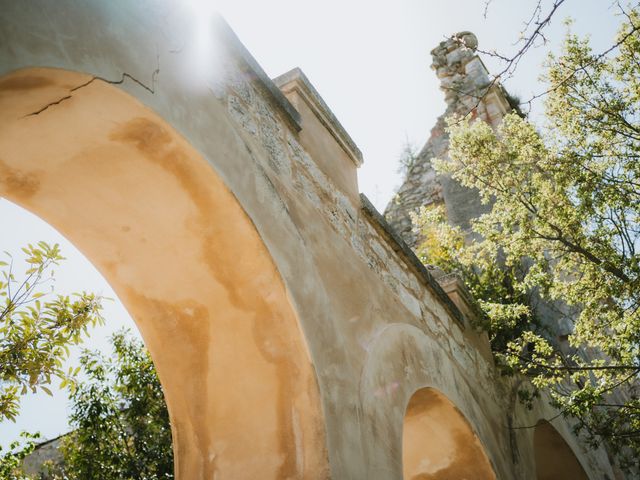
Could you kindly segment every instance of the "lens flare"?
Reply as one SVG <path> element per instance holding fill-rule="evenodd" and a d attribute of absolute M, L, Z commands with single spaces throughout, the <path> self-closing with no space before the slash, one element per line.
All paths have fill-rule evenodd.
<path fill-rule="evenodd" d="M 219 83 L 221 72 L 222 54 L 216 37 L 217 33 L 216 27 L 219 15 L 219 6 L 217 0 L 190 0 L 185 3 L 187 19 L 187 29 L 184 48 L 182 54 L 184 63 L 185 83 L 194 90 L 208 90 Z"/>

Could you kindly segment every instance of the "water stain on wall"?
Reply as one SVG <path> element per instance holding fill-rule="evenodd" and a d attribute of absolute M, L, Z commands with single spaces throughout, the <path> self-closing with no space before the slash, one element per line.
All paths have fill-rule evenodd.
<path fill-rule="evenodd" d="M 186 478 L 248 478 L 246 471 L 260 470 L 263 478 L 327 478 L 328 472 L 323 420 L 314 373 L 296 318 L 275 265 L 254 226 L 238 202 L 211 167 L 184 139 L 146 107 L 115 87 L 97 81 L 74 92 L 73 108 L 49 108 L 46 114 L 26 119 L 15 112 L 27 112 L 56 96 L 63 84 L 80 84 L 85 75 L 57 70 L 36 69 L 37 75 L 21 72 L 0 80 L 0 87 L 19 94 L 2 96 L 12 113 L 0 116 L 4 125 L 39 139 L 34 148 L 22 149 L 13 135 L 0 135 L 4 152 L 9 152 L 0 164 L 0 190 L 17 203 L 25 205 L 60 229 L 72 242 L 78 240 L 83 251 L 101 269 L 136 320 L 156 362 L 170 408 L 176 453 L 176 469 Z M 240 389 L 248 380 L 260 386 L 248 390 L 265 393 L 264 398 L 243 398 Z M 153 256 L 167 246 L 178 255 L 168 268 L 161 256 Z M 244 414 L 232 399 L 242 399 L 242 405 L 251 405 Z M 252 439 L 260 443 L 262 450 L 247 448 Z M 69 179 L 83 188 L 69 188 Z M 173 286 L 172 272 L 181 280 Z"/>
<path fill-rule="evenodd" d="M 0 80 L 0 93 L 5 92 L 22 92 L 49 86 L 54 84 L 54 81 L 49 77 L 38 75 L 16 75 Z"/>
<path fill-rule="evenodd" d="M 11 167 L 0 158 L 0 181 L 3 183 L 8 195 L 19 199 L 26 200 L 34 195 L 38 190 L 40 186 L 40 181 L 37 175 L 31 172 L 24 172 Z"/>

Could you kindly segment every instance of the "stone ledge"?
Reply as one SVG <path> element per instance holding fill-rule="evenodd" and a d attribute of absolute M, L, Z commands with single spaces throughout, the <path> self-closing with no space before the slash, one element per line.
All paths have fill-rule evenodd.
<path fill-rule="evenodd" d="M 366 215 L 373 220 L 375 225 L 388 240 L 389 238 L 391 248 L 403 258 L 407 264 L 440 301 L 462 329 L 466 328 L 463 314 L 418 258 L 415 254 L 390 226 L 365 195 L 361 192 L 360 196 L 363 210 Z"/>
<path fill-rule="evenodd" d="M 221 15 L 217 14 L 214 19 L 215 31 L 221 38 L 247 67 L 269 94 L 274 103 L 282 112 L 287 119 L 298 132 L 302 129 L 301 122 L 301 118 L 298 112 L 280 90 L 269 77 L 251 54 L 242 43 L 238 37 L 226 21 Z"/>
<path fill-rule="evenodd" d="M 454 272 L 450 273 L 446 273 L 437 267 L 429 268 L 432 277 L 440 285 L 443 290 L 456 305 L 460 311 L 472 324 L 478 322 L 484 318 L 484 314 L 480 308 L 477 302 L 471 294 L 458 273 Z"/>
<path fill-rule="evenodd" d="M 285 94 L 291 91 L 295 91 L 302 97 L 312 110 L 315 115 L 350 158 L 358 168 L 363 162 L 363 158 L 360 150 L 308 79 L 301 69 L 297 67 L 273 79 L 273 83 Z"/>

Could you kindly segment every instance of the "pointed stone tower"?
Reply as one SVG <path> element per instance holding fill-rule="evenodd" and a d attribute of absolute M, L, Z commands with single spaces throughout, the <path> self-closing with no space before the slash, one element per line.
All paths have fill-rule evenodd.
<path fill-rule="evenodd" d="M 410 213 L 418 211 L 421 206 L 441 203 L 445 205 L 449 223 L 468 229 L 470 220 L 485 212 L 486 206 L 481 205 L 476 192 L 461 186 L 447 176 L 437 174 L 432 166 L 431 159 L 436 158 L 447 159 L 449 144 L 449 137 L 445 130 L 447 117 L 455 114 L 463 116 L 469 114 L 474 118 L 479 118 L 496 128 L 504 115 L 514 109 L 506 93 L 499 83 L 492 82 L 487 69 L 476 53 L 478 42 L 476 36 L 470 32 L 460 32 L 440 44 L 431 51 L 432 61 L 431 67 L 441 81 L 440 87 L 445 94 L 446 110 L 438 119 L 426 143 L 409 169 L 402 185 L 395 196 L 386 207 L 385 216 L 388 222 L 410 247 L 415 248 L 418 238 L 412 227 Z"/>
<path fill-rule="evenodd" d="M 507 112 L 517 110 L 517 106 L 500 84 L 492 81 L 488 71 L 476 52 L 478 41 L 473 33 L 461 32 L 442 42 L 432 52 L 432 67 L 440 80 L 440 88 L 445 94 L 446 110 L 438 119 L 426 143 L 409 169 L 405 179 L 397 194 L 385 208 L 386 220 L 411 248 L 415 248 L 420 240 L 412 228 L 411 213 L 418 211 L 421 206 L 441 204 L 445 206 L 448 222 L 470 232 L 470 221 L 488 211 L 491 207 L 481 204 L 477 191 L 462 186 L 448 175 L 438 174 L 432 166 L 432 158 L 448 159 L 449 136 L 445 130 L 447 118 L 453 115 L 471 115 L 472 119 L 481 119 L 496 129 Z M 576 313 L 575 309 L 570 308 L 563 302 L 553 302 L 543 301 L 534 294 L 532 307 L 539 318 L 550 326 L 555 335 L 554 340 L 567 352 L 566 336 L 572 331 Z M 431 272 L 447 292 L 449 287 L 445 282 L 450 281 L 450 276 L 436 268 Z"/>

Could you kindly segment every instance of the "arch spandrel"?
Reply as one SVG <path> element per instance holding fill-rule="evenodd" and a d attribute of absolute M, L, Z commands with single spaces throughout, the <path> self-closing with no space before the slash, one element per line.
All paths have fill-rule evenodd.
<path fill-rule="evenodd" d="M 0 77 L 0 194 L 45 219 L 74 243 L 105 276 L 136 321 L 156 363 L 171 414 L 178 478 L 310 478 L 328 478 L 324 426 L 314 369 L 279 272 L 253 224 L 229 189 L 202 156 L 164 120 L 122 90 L 86 75 L 59 69 L 29 68 Z"/>
<path fill-rule="evenodd" d="M 470 442 L 479 446 L 491 471 L 495 470 L 500 479 L 509 475 L 501 466 L 505 464 L 503 456 L 509 453 L 500 447 L 504 439 L 500 426 L 492 422 L 491 413 L 492 403 L 481 403 L 476 399 L 483 398 L 472 391 L 474 387 L 450 359 L 446 351 L 436 340 L 414 326 L 393 323 L 379 331 L 367 346 L 367 359 L 360 382 L 360 393 L 363 405 L 363 416 L 367 421 L 364 426 L 368 441 L 369 469 L 367 478 L 384 479 L 402 479 L 404 474 L 403 457 L 407 451 L 404 445 L 407 431 L 405 427 L 407 407 L 417 391 L 437 391 L 467 427 L 465 441 L 456 441 L 455 432 L 450 432 L 449 446 L 456 452 L 455 444 L 466 445 Z M 412 429 L 415 438 L 419 440 L 426 430 L 419 428 Z M 419 448 L 416 452 L 416 459 L 420 454 Z"/>

